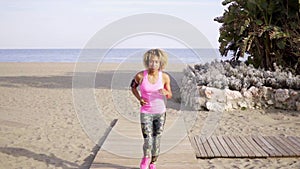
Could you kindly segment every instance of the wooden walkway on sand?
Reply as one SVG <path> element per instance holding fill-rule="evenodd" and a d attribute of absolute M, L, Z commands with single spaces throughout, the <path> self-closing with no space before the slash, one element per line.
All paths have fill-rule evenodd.
<path fill-rule="evenodd" d="M 143 141 L 140 129 L 140 124 L 136 122 L 133 122 L 125 118 L 120 117 L 115 125 L 112 130 L 107 137 L 99 152 L 97 154 L 91 165 L 90 169 L 138 169 L 139 165 L 142 155 L 142 147 Z M 190 141 L 188 137 L 183 135 L 178 135 L 186 133 L 183 121 L 181 118 L 177 119 L 178 117 L 167 114 L 167 119 L 166 121 L 164 134 L 162 138 L 161 149 L 162 147 L 161 154 L 157 162 L 157 168 L 166 169 L 181 169 L 181 168 L 198 169 L 202 167 L 199 165 Z M 182 137 L 182 139 L 178 139 L 178 137 Z"/>
<path fill-rule="evenodd" d="M 206 139 L 205 137 L 201 136 L 195 136 L 191 141 L 196 153 L 196 158 L 256 158 L 279 157 L 300 157 L 300 138 L 292 136 L 285 137 L 281 136 L 212 136 Z"/>

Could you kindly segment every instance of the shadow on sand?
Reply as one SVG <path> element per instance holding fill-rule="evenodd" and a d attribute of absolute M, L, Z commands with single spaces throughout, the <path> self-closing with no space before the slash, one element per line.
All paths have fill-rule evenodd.
<path fill-rule="evenodd" d="M 85 159 L 83 164 L 80 165 L 73 162 L 70 162 L 57 157 L 54 155 L 39 154 L 23 148 L 9 147 L 0 147 L 0 152 L 9 155 L 16 157 L 25 157 L 30 158 L 34 160 L 42 162 L 49 166 L 59 167 L 65 169 L 88 169 L 90 168 L 93 161 L 95 155 L 93 154 L 92 154 Z M 101 166 L 102 166 L 119 169 L 124 169 L 129 167 L 127 167 L 114 164 L 102 164 L 96 163 L 92 165 L 95 167 L 101 168 Z M 93 149 L 93 153 L 98 152 L 100 147 L 97 144 Z"/>
<path fill-rule="evenodd" d="M 121 90 L 130 90 L 129 86 L 132 79 L 136 72 L 134 71 L 125 71 L 127 70 L 119 72 L 111 71 L 105 71 L 98 73 L 77 73 L 76 75 L 80 77 L 80 81 L 74 82 L 76 83 L 74 86 L 73 79 L 73 73 L 68 73 L 64 76 L 4 76 L 0 77 L 0 87 L 16 88 L 27 87 L 37 88 L 54 89 L 71 89 L 75 88 L 84 89 L 89 89 L 93 88 L 98 89 Z M 173 94 L 173 98 L 168 102 L 168 107 L 178 110 L 181 108 L 172 103 L 181 103 L 180 89 L 181 81 L 183 76 L 183 72 L 171 72 L 169 73 L 171 80 L 171 86 Z M 86 82 L 85 78 L 92 79 L 96 79 L 91 82 Z"/>
<path fill-rule="evenodd" d="M 23 148 L 11 147 L 0 147 L 0 153 L 2 153 L 16 157 L 25 157 L 33 159 L 37 161 L 44 162 L 47 166 L 47 167 L 51 165 L 51 166 L 60 167 L 64 169 L 89 169 L 91 166 L 97 154 L 104 143 L 111 130 L 115 125 L 117 123 L 117 119 L 114 119 L 106 130 L 105 134 L 101 137 L 98 143 L 94 146 L 90 155 L 84 159 L 84 162 L 80 165 L 76 163 L 61 159 L 52 154 L 50 155 L 43 154 L 39 154 Z M 123 166 L 111 164 L 100 164 L 103 166 L 109 166 L 115 168 L 121 169 L 128 168 Z M 96 163 L 97 166 L 100 163 Z M 100 168 L 102 167 L 97 167 Z"/>
<path fill-rule="evenodd" d="M 43 162 L 46 163 L 47 166 L 51 165 L 56 167 L 60 167 L 64 169 L 69 169 L 80 168 L 80 165 L 79 165 L 75 163 L 64 160 L 59 158 L 54 155 L 39 154 L 23 148 L 9 147 L 0 147 L 0 152 L 3 153 L 16 157 L 20 157 L 22 156 L 33 159 L 37 161 Z"/>

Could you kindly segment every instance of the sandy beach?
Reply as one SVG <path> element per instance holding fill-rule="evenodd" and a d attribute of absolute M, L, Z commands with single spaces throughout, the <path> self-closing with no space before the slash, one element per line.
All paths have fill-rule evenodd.
<path fill-rule="evenodd" d="M 75 68 L 75 63 L 0 63 L 0 168 L 7 169 L 35 168 L 39 169 L 50 168 L 59 168 L 63 169 L 78 168 L 88 168 L 92 161 L 96 146 L 94 140 L 90 138 L 81 124 L 78 114 L 75 109 L 73 92 L 72 79 Z M 253 134 L 268 135 L 300 136 L 300 113 L 298 112 L 271 109 L 269 110 L 244 110 L 228 112 L 224 112 L 220 121 L 214 132 L 214 135 L 249 135 Z M 117 117 L 119 107 L 112 103 L 118 102 L 120 105 L 125 104 L 118 100 L 120 98 L 113 98 L 118 94 L 110 94 L 116 92 L 135 103 L 134 97 L 127 95 L 129 91 L 124 88 L 128 83 L 132 75 L 143 68 L 142 64 L 131 64 L 127 63 L 117 64 L 107 64 L 98 65 L 96 72 L 89 72 L 95 74 L 94 94 L 96 102 L 99 103 L 99 107 L 105 114 L 105 121 L 109 122 Z M 199 168 L 300 168 L 300 159 L 296 158 L 234 159 L 214 158 L 216 159 L 198 159 Z M 209 112 L 201 111 L 197 112 L 198 119 L 190 134 L 199 134 L 206 118 Z M 184 65 L 169 65 L 165 71 L 170 71 L 171 76 L 175 79 L 180 79 Z M 137 116 L 138 104 L 136 103 L 133 107 L 136 112 L 128 116 L 136 120 Z M 179 92 L 180 81 L 176 81 L 178 84 L 173 84 L 175 93 Z M 175 94 L 174 103 L 181 99 Z M 127 107 L 126 112 L 130 113 L 132 107 Z M 120 83 L 123 79 L 124 83 Z"/>

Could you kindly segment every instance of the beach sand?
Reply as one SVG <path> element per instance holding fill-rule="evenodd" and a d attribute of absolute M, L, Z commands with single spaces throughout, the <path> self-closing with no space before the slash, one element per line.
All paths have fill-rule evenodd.
<path fill-rule="evenodd" d="M 0 63 L 0 169 L 35 168 L 39 169 L 50 168 L 60 168 L 64 169 L 75 168 L 88 168 L 93 159 L 93 156 L 97 147 L 94 140 L 87 136 L 86 130 L 82 126 L 75 109 L 72 82 L 72 78 L 75 68 L 75 63 Z M 270 110 L 251 110 L 224 112 L 219 122 L 214 131 L 214 135 L 249 135 L 253 134 L 270 135 L 285 135 L 300 136 L 300 119 L 299 112 L 286 111 L 274 109 Z M 118 108 L 115 103 L 122 105 L 122 100 L 115 96 L 127 96 L 129 90 L 124 90 L 130 79 L 135 73 L 143 68 L 141 64 L 131 64 L 127 63 L 117 64 L 107 64 L 109 63 L 98 66 L 95 72 L 87 72 L 95 75 L 95 99 L 105 114 L 105 121 L 109 122 L 118 116 Z M 236 159 L 227 159 L 218 158 L 214 159 L 198 159 L 199 168 L 300 168 L 300 159 L 296 158 Z M 195 125 L 191 130 L 191 134 L 199 134 L 209 112 L 200 111 L 196 113 L 198 118 Z M 184 65 L 168 65 L 167 70 L 174 79 L 180 79 Z M 178 86 L 180 86 L 180 81 L 176 81 L 174 88 L 175 93 L 178 93 Z M 175 95 L 172 106 L 176 105 L 175 102 L 181 99 Z M 138 113 L 133 113 L 128 115 L 136 120 Z M 130 113 L 131 107 L 127 107 L 126 112 Z M 134 110 L 138 110 L 138 105 L 136 102 Z M 135 102 L 134 98 L 130 97 L 133 104 Z M 122 109 L 127 106 L 121 106 Z"/>

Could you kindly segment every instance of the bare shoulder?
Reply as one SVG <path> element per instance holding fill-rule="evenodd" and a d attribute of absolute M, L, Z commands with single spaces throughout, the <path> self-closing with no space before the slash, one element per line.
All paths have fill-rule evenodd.
<path fill-rule="evenodd" d="M 170 77 L 168 73 L 164 72 L 163 71 L 162 76 L 165 82 L 169 82 L 170 81 Z"/>
<path fill-rule="evenodd" d="M 138 72 L 135 76 L 135 80 L 140 83 L 142 80 L 144 76 L 144 71 L 142 71 Z"/>
<path fill-rule="evenodd" d="M 137 73 L 136 76 L 136 77 L 143 78 L 144 74 L 144 71 L 141 71 Z"/>

